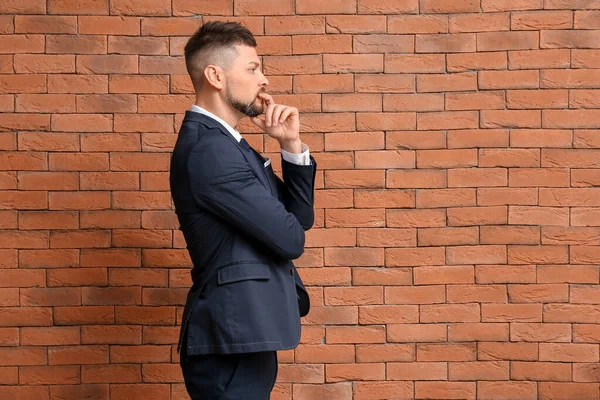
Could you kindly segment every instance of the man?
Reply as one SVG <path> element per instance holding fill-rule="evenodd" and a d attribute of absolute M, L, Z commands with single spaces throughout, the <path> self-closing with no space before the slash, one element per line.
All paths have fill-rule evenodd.
<path fill-rule="evenodd" d="M 296 348 L 300 338 L 300 318 L 309 312 L 309 297 L 291 260 L 300 257 L 304 250 L 305 231 L 312 227 L 314 219 L 314 186 L 316 163 L 299 137 L 299 114 L 297 109 L 276 103 L 266 91 L 268 81 L 261 71 L 261 61 L 255 50 L 256 42 L 251 32 L 237 23 L 210 22 L 203 25 L 189 40 L 185 48 L 186 65 L 196 92 L 196 102 L 185 115 L 171 159 L 170 184 L 175 208 L 193 265 L 191 273 L 193 282 L 185 305 L 178 349 L 186 388 L 192 399 L 237 399 L 268 400 L 277 376 L 277 350 Z M 271 137 L 279 141 L 281 147 L 283 181 L 274 174 L 270 162 L 250 147 L 234 127 L 245 116 Z"/>

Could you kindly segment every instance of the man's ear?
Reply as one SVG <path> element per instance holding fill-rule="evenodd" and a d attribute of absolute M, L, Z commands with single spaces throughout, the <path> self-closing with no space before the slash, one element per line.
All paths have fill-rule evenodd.
<path fill-rule="evenodd" d="M 215 65 L 211 64 L 204 69 L 204 76 L 208 83 L 214 87 L 218 89 L 222 89 L 224 84 L 224 71 L 219 67 Z"/>

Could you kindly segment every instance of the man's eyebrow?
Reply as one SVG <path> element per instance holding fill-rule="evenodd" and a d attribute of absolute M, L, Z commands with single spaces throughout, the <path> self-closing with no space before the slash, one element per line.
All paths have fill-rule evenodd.
<path fill-rule="evenodd" d="M 253 61 L 249 62 L 249 64 L 253 64 L 257 67 L 260 67 L 261 64 L 258 62 Z"/>

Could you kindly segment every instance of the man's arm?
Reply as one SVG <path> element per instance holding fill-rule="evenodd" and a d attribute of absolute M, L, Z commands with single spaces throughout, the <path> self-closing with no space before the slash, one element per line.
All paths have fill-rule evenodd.
<path fill-rule="evenodd" d="M 314 225 L 314 185 L 317 165 L 315 159 L 310 157 L 311 165 L 301 165 L 290 162 L 283 158 L 282 161 L 282 171 L 283 181 L 277 177 L 279 189 L 283 195 L 283 201 L 286 209 L 290 212 L 294 214 L 302 226 L 304 230 L 308 230 Z"/>
<path fill-rule="evenodd" d="M 289 212 L 279 200 L 273 197 L 269 191 L 258 181 L 240 150 L 225 136 L 211 136 L 199 141 L 190 152 L 187 168 L 192 192 L 196 202 L 215 213 L 246 234 L 261 242 L 279 256 L 285 259 L 295 259 L 301 256 L 304 251 L 305 236 L 303 227 L 293 213 Z"/>

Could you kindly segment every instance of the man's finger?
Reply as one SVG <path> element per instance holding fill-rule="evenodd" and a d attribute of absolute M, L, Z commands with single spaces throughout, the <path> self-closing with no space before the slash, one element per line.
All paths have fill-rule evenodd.
<path fill-rule="evenodd" d="M 261 129 L 261 130 L 266 131 L 266 128 L 265 121 L 260 118 L 256 117 L 254 117 L 250 119 L 252 123 Z"/>
<path fill-rule="evenodd" d="M 276 105 L 272 117 L 272 126 L 276 126 L 280 120 L 280 116 L 285 109 L 289 107 L 280 104 L 278 105 Z"/>

